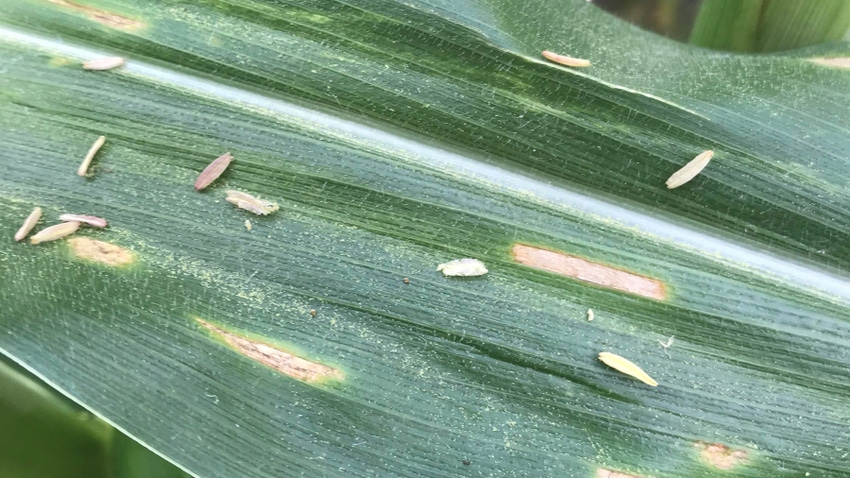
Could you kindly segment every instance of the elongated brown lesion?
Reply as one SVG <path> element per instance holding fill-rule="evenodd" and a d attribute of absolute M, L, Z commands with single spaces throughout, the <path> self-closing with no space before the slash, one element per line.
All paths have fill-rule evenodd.
<path fill-rule="evenodd" d="M 694 446 L 698 449 L 703 460 L 716 468 L 723 470 L 728 470 L 748 460 L 748 453 L 744 450 L 736 450 L 720 443 L 709 443 L 702 441 L 697 441 Z"/>
<path fill-rule="evenodd" d="M 307 360 L 263 342 L 252 340 L 225 330 L 202 319 L 194 318 L 198 323 L 243 355 L 293 378 L 307 382 L 317 382 L 326 379 L 343 379 L 342 372 L 334 368 Z"/>
<path fill-rule="evenodd" d="M 49 2 L 84 14 L 92 20 L 112 28 L 127 30 L 133 30 L 141 28 L 145 25 L 141 22 L 120 15 L 84 5 L 79 4 L 69 0 L 46 0 Z"/>
<path fill-rule="evenodd" d="M 512 253 L 516 261 L 525 265 L 563 275 L 600 286 L 614 289 L 658 300 L 664 300 L 666 296 L 666 289 L 664 283 L 658 280 L 635 274 L 566 254 L 523 244 L 515 244 L 512 249 Z"/>
<path fill-rule="evenodd" d="M 825 66 L 837 68 L 850 69 L 850 57 L 834 57 L 830 58 L 815 58 L 810 60 L 811 62 Z"/>
<path fill-rule="evenodd" d="M 77 237 L 68 240 L 72 253 L 78 257 L 87 260 L 97 262 L 111 266 L 126 266 L 135 262 L 136 258 L 135 254 L 129 250 L 117 245 L 85 237 Z"/>

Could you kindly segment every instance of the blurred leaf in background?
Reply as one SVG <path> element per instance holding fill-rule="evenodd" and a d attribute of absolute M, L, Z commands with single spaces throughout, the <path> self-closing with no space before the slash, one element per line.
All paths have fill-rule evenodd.
<path fill-rule="evenodd" d="M 664 36 L 680 41 L 687 41 L 690 36 L 693 25 L 703 0 L 590 0 L 593 4 L 631 23 Z"/>
<path fill-rule="evenodd" d="M 76 404 L 64 397 L 33 375 L 0 355 L 0 478 L 182 478 L 188 475 Z"/>
<path fill-rule="evenodd" d="M 850 2 L 843 0 L 704 0 L 690 37 L 690 43 L 713 49 L 755 53 L 769 53 L 841 40 L 847 33 L 850 26 Z"/>

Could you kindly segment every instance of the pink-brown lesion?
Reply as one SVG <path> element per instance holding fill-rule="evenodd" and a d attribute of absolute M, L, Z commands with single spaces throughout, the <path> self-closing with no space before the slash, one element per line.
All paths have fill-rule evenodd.
<path fill-rule="evenodd" d="M 307 382 L 317 382 L 327 379 L 342 379 L 343 375 L 340 371 L 332 367 L 310 361 L 265 343 L 252 340 L 225 330 L 199 318 L 194 319 L 202 326 L 213 333 L 237 351 L 246 356 L 293 378 Z"/>
<path fill-rule="evenodd" d="M 747 460 L 748 456 L 747 452 L 743 450 L 735 450 L 721 443 L 709 443 L 701 441 L 697 441 L 694 446 L 698 449 L 703 460 L 716 468 L 723 470 L 728 470 Z"/>
<path fill-rule="evenodd" d="M 661 281 L 632 273 L 563 253 L 522 244 L 515 244 L 512 249 L 514 260 L 524 265 L 567 276 L 600 286 L 618 290 L 658 300 L 664 300 L 667 294 L 665 285 Z"/>
<path fill-rule="evenodd" d="M 133 30 L 142 28 L 145 25 L 139 21 L 120 15 L 77 3 L 69 0 L 46 0 L 49 2 L 62 7 L 85 14 L 89 18 L 108 27 L 125 30 Z"/>
<path fill-rule="evenodd" d="M 126 266 L 135 262 L 136 258 L 135 254 L 129 250 L 117 245 L 85 237 L 76 237 L 68 240 L 72 253 L 77 257 L 91 261 L 97 262 L 111 266 Z"/>

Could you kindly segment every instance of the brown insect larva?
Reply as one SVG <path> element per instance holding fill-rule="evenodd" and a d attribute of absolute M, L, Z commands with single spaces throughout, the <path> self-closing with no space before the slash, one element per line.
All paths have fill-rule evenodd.
<path fill-rule="evenodd" d="M 542 53 L 543 57 L 553 62 L 568 66 L 575 67 L 587 67 L 591 65 L 591 61 L 584 59 L 574 58 L 569 56 L 557 54 L 553 52 L 544 50 Z"/>
<path fill-rule="evenodd" d="M 210 163 L 201 173 L 198 177 L 194 185 L 196 190 L 202 190 L 208 186 L 224 172 L 231 162 L 233 158 L 231 153 L 227 152 Z"/>
<path fill-rule="evenodd" d="M 40 231 L 30 238 L 32 244 L 39 244 L 39 243 L 51 241 L 65 237 L 76 232 L 80 225 L 80 222 L 73 221 L 75 222 L 65 222 L 51 226 Z"/>
<path fill-rule="evenodd" d="M 612 353 L 606 352 L 601 352 L 599 355 L 599 360 L 616 370 L 631 376 L 649 385 L 654 387 L 659 384 L 639 367 L 630 361 L 622 357 Z"/>
<path fill-rule="evenodd" d="M 108 226 L 107 220 L 98 217 L 85 215 L 68 214 L 64 214 L 59 217 L 60 221 L 71 222 L 78 222 L 86 224 L 93 227 L 100 228 L 104 228 Z"/>
<path fill-rule="evenodd" d="M 83 63 L 83 68 L 87 70 L 94 70 L 98 71 L 103 70 L 107 70 L 119 67 L 123 65 L 125 61 L 124 58 L 118 57 L 106 57 L 87 61 Z"/>
<path fill-rule="evenodd" d="M 680 186 L 691 180 L 697 175 L 706 167 L 713 156 L 714 152 L 713 150 L 707 150 L 697 156 L 683 167 L 670 176 L 666 182 L 667 188 L 672 189 Z"/>
<path fill-rule="evenodd" d="M 79 167 L 77 173 L 79 176 L 86 177 L 88 169 L 95 155 L 105 142 L 106 138 L 105 136 L 100 136 L 94 143 L 89 150 L 87 154 L 82 162 Z"/>
<path fill-rule="evenodd" d="M 31 231 L 40 219 L 42 214 L 42 209 L 36 206 L 26 219 L 23 224 L 20 228 L 16 233 L 14 237 L 16 241 L 20 241 L 24 239 Z"/>

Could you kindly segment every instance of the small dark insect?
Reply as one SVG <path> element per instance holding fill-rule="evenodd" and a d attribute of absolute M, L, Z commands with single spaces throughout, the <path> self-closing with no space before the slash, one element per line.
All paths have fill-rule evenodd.
<path fill-rule="evenodd" d="M 317 311 L 315 309 L 311 309 L 310 311 L 310 315 L 314 317 L 317 315 Z"/>
<path fill-rule="evenodd" d="M 410 284 L 410 279 L 406 277 L 403 279 L 403 283 L 406 284 Z"/>
<path fill-rule="evenodd" d="M 470 460 L 466 459 L 463 459 L 462 461 L 463 465 L 468 466 L 471 464 Z"/>

